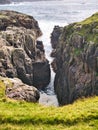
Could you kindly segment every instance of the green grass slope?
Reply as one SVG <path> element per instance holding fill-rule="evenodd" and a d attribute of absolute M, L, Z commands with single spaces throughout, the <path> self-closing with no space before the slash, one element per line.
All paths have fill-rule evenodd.
<path fill-rule="evenodd" d="M 86 99 L 82 99 L 75 102 L 74 104 L 65 106 L 63 107 L 48 107 L 37 104 L 29 103 L 20 101 L 16 101 L 8 99 L 6 97 L 4 93 L 4 85 L 2 81 L 0 81 L 0 130 L 98 130 L 98 97 L 94 97 Z"/>

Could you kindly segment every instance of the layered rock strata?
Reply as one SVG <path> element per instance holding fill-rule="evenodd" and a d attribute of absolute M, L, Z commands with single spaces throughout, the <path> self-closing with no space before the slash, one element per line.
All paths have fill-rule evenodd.
<path fill-rule="evenodd" d="M 0 11 L 0 75 L 4 77 L 7 77 L 12 78 L 17 77 L 22 80 L 22 82 L 29 85 L 33 85 L 39 89 L 41 89 L 47 86 L 50 81 L 50 67 L 48 61 L 45 57 L 45 53 L 43 44 L 41 41 L 37 41 L 37 38 L 42 35 L 42 33 L 40 29 L 36 20 L 31 16 L 12 11 Z"/>
<path fill-rule="evenodd" d="M 60 105 L 63 105 L 71 103 L 77 99 L 83 97 L 88 97 L 94 95 L 98 95 L 98 13 L 97 13 L 92 16 L 81 22 L 75 23 L 69 25 L 64 27 L 59 36 L 58 34 L 58 30 L 57 33 L 58 37 L 56 43 L 55 40 L 52 40 L 52 46 L 55 45 L 56 45 L 55 58 L 53 65 L 53 67 L 56 73 L 54 84 L 56 95 L 57 93 L 58 100 Z M 55 28 L 52 34 L 52 39 L 55 39 L 56 34 L 56 30 Z M 53 34 L 55 31 L 55 36 L 53 36 Z M 55 44 L 53 43 L 54 41 L 55 43 Z"/>

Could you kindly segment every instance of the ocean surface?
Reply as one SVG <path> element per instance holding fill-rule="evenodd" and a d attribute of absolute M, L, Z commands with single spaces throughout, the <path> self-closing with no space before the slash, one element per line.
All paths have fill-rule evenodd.
<path fill-rule="evenodd" d="M 34 17 L 38 22 L 41 29 L 43 33 L 43 36 L 39 39 L 43 41 L 45 48 L 46 56 L 51 64 L 51 62 L 53 59 L 50 57 L 51 50 L 52 50 L 50 42 L 50 36 L 54 26 L 57 25 L 61 26 L 65 26 L 71 23 L 80 21 L 92 15 L 93 13 L 98 12 L 98 0 L 55 0 L 51 1 L 40 1 L 16 3 L 8 4 L 4 5 L 0 5 L 0 10 L 13 10 L 27 14 L 28 14 Z M 45 92 L 39 92 L 41 93 L 41 97 L 39 101 L 39 103 L 50 106 L 48 105 L 58 106 L 58 102 L 55 94 L 53 84 L 55 75 L 51 68 L 51 81 L 49 85 L 47 87 Z"/>

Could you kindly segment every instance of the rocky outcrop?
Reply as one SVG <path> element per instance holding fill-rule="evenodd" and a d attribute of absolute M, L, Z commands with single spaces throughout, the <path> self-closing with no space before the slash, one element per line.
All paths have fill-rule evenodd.
<path fill-rule="evenodd" d="M 56 49 L 56 47 L 58 43 L 58 41 L 63 29 L 63 27 L 55 26 L 52 33 L 51 34 L 51 44 L 53 49 Z"/>
<path fill-rule="evenodd" d="M 6 78 L 0 77 L 0 82 L 2 82 L 4 84 L 5 88 L 4 87 L 5 91 L 5 94 L 7 98 L 9 98 L 17 100 L 25 101 L 30 102 L 34 102 L 35 103 L 36 101 L 37 103 L 40 97 L 40 93 L 39 92 L 35 87 L 24 84 L 21 80 L 17 78 L 12 78 L 14 79 L 10 78 Z"/>
<path fill-rule="evenodd" d="M 47 86 L 47 82 L 49 85 L 50 79 L 50 72 L 49 74 L 50 70 L 49 63 L 48 61 L 46 62 L 37 62 L 33 63 L 33 85 L 40 89 L 42 88 L 46 88 L 44 87 Z"/>
<path fill-rule="evenodd" d="M 0 0 L 0 4 L 10 4 L 12 2 L 9 0 Z"/>
<path fill-rule="evenodd" d="M 45 56 L 43 43 L 41 41 L 37 41 L 37 38 L 42 35 L 42 33 L 39 28 L 37 21 L 31 16 L 12 11 L 0 11 L 0 54 L 0 75 L 4 77 L 6 77 L 6 76 L 10 78 L 18 77 L 20 79 L 25 83 L 29 85 L 34 85 L 39 89 L 46 87 L 46 86 L 50 81 L 50 69 L 49 64 Z M 46 81 L 42 79 L 46 79 L 47 77 L 47 80 Z M 39 65 L 39 70 L 37 70 L 37 69 Z M 36 67 L 35 65 L 36 63 Z"/>
<path fill-rule="evenodd" d="M 74 23 L 64 27 L 62 32 L 56 42 L 56 50 L 55 59 L 53 65 L 55 66 L 53 66 L 56 73 L 54 85 L 56 94 L 57 94 L 58 100 L 60 105 L 63 105 L 71 103 L 75 100 L 82 97 L 86 97 L 94 95 L 98 95 L 98 40 L 97 36 L 98 32 L 98 20 L 97 22 L 98 16 L 98 12 L 91 17 L 83 21 L 78 23 Z M 55 31 L 54 29 L 53 33 Z"/>
<path fill-rule="evenodd" d="M 56 47 L 58 43 L 59 39 L 60 36 L 63 29 L 63 27 L 55 26 L 52 33 L 51 34 L 51 45 L 53 49 L 51 53 L 51 57 L 55 57 L 56 53 Z"/>

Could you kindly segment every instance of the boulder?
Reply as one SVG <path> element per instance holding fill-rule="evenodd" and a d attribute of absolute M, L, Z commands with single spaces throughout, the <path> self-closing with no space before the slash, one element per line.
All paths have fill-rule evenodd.
<path fill-rule="evenodd" d="M 36 101 L 37 103 L 40 97 L 40 93 L 39 92 L 35 87 L 24 84 L 21 80 L 17 78 L 12 78 L 14 79 L 10 78 L 4 78 L 0 77 L 0 81 L 1 79 L 4 84 L 6 88 L 5 89 L 5 93 L 7 97 L 12 99 L 24 101 L 30 102 L 34 102 L 35 103 Z"/>
<path fill-rule="evenodd" d="M 84 97 L 90 97 L 88 96 L 98 95 L 98 43 L 97 32 L 95 31 L 98 27 L 98 20 L 97 22 L 98 17 L 98 13 L 97 13 L 92 16 L 81 22 L 75 23 L 69 25 L 64 27 L 62 31 L 60 36 L 58 36 L 58 42 L 56 41 L 57 42 L 52 44 L 57 46 L 56 47 L 55 61 L 53 61 L 53 67 L 56 73 L 54 84 L 55 91 L 57 95 L 58 100 L 60 105 L 64 105 L 66 104 L 73 103 L 76 99 Z M 52 35 L 52 39 L 55 39 L 55 35 L 54 38 Z M 55 30 L 54 28 L 54 30 L 53 33 Z"/>

